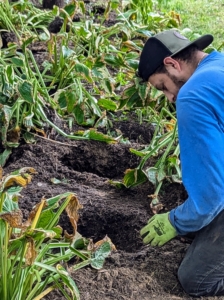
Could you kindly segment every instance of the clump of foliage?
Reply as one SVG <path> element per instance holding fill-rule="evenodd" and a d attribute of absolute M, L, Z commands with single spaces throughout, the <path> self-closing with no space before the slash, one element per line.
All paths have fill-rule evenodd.
<path fill-rule="evenodd" d="M 46 125 L 52 127 L 65 137 L 72 139 L 97 139 L 109 142 L 117 142 L 114 138 L 98 135 L 96 128 L 103 125 L 108 126 L 107 112 L 122 109 L 129 109 L 133 107 L 144 106 L 149 98 L 149 90 L 143 87 L 139 87 L 134 77 L 138 64 L 138 58 L 144 42 L 156 29 L 154 25 L 159 23 L 156 18 L 147 26 L 144 21 L 144 15 L 148 15 L 153 9 L 151 0 L 139 7 L 133 0 L 121 9 L 117 0 L 110 0 L 100 21 L 96 22 L 92 19 L 75 22 L 73 20 L 77 13 L 86 14 L 84 2 L 80 1 L 70 1 L 63 9 L 55 6 L 52 11 L 35 8 L 29 1 L 24 1 L 13 3 L 6 1 L 0 2 L 0 29 L 4 31 L 15 32 L 18 42 L 8 43 L 8 47 L 1 49 L 0 67 L 1 71 L 0 86 L 0 101 L 1 107 L 0 124 L 3 129 L 1 133 L 1 140 L 5 148 L 18 147 L 21 137 L 26 141 L 33 142 L 33 133 L 45 135 Z M 76 123 L 83 126 L 95 127 L 95 133 L 86 131 L 75 133 L 67 133 L 58 127 L 46 116 L 49 109 L 53 109 L 58 115 L 68 121 L 70 131 L 72 131 L 72 124 Z M 41 66 L 37 65 L 31 46 L 36 42 L 45 43 L 48 56 Z M 57 35 L 49 32 L 49 23 L 56 18 L 63 19 L 63 24 Z M 160 15 L 160 23 L 162 27 L 176 26 L 175 20 L 167 15 Z M 115 11 L 117 15 L 117 22 L 113 25 L 107 27 L 106 22 L 111 11 Z M 123 93 L 124 85 L 127 86 Z"/>
<path fill-rule="evenodd" d="M 62 9 L 54 5 L 52 10 L 41 10 L 35 7 L 28 0 L 11 3 L 7 0 L 0 2 L 0 30 L 14 32 L 17 38 L 15 42 L 8 43 L 7 48 L 2 47 L 0 61 L 0 118 L 1 134 L 0 139 L 5 149 L 0 156 L 0 162 L 3 166 L 13 147 L 17 147 L 22 139 L 30 143 L 37 134 L 47 137 L 46 131 L 50 127 L 65 137 L 71 139 L 92 139 L 114 144 L 122 137 L 106 135 L 98 131 L 98 127 L 110 128 L 111 124 L 107 113 L 114 113 L 120 110 L 130 111 L 138 110 L 140 116 L 147 106 L 149 118 L 145 118 L 145 122 L 152 122 L 157 125 L 154 137 L 149 146 L 142 151 L 130 150 L 144 158 L 136 171 L 127 171 L 123 183 L 127 188 L 147 180 L 153 181 L 156 196 L 164 178 L 180 178 L 178 160 L 171 159 L 171 156 L 178 157 L 178 151 L 173 149 L 177 142 L 176 126 L 173 134 L 166 132 L 165 124 L 171 120 L 175 120 L 175 111 L 171 111 L 166 107 L 167 113 L 161 110 L 166 100 L 160 96 L 155 96 L 155 90 L 148 85 L 142 85 L 136 75 L 140 53 L 145 42 L 149 37 L 161 30 L 179 26 L 180 16 L 176 13 L 161 13 L 161 7 L 165 1 L 148 1 L 133 0 L 127 1 L 109 0 L 106 4 L 102 15 L 97 18 L 91 13 L 89 18 L 84 1 L 70 0 Z M 38 66 L 32 48 L 36 42 L 40 42 L 46 46 L 46 58 L 42 64 Z M 52 112 L 67 121 L 68 127 L 65 131 L 57 127 L 49 116 Z M 159 159 L 153 169 L 145 170 L 146 161 L 153 156 Z M 55 19 L 60 20 L 61 27 L 58 31 L 50 32 L 51 24 Z M 107 22 L 112 11 L 116 15 L 115 21 L 112 25 Z M 77 124 L 87 129 L 73 132 L 73 124 Z M 78 22 L 73 22 L 76 16 L 82 14 Z M 162 151 L 166 152 L 161 156 Z"/>
<path fill-rule="evenodd" d="M 1 249 L 0 254 L 0 298 L 3 300 L 10 300 L 14 299 L 21 300 L 37 300 L 42 298 L 54 289 L 58 289 L 65 298 L 71 300 L 79 300 L 80 298 L 78 289 L 66 267 L 66 262 L 73 258 L 80 260 L 77 264 L 72 265 L 71 268 L 75 271 L 87 265 L 91 265 L 94 268 L 98 269 L 102 268 L 105 259 L 115 247 L 107 236 L 104 240 L 94 243 L 82 237 L 77 231 L 78 211 L 82 206 L 74 193 L 65 193 L 48 199 L 42 198 L 40 202 L 36 205 L 30 213 L 28 219 L 24 222 L 22 213 L 18 205 L 18 201 L 22 188 L 26 186 L 31 180 L 32 175 L 36 171 L 32 168 L 25 167 L 2 178 L 0 184 L 0 245 Z M 59 217 L 63 211 L 66 211 L 71 223 L 73 233 L 69 234 L 58 225 Z"/>

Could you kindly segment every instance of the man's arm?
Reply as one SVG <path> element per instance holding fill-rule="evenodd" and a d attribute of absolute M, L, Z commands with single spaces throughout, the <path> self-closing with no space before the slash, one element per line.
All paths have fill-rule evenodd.
<path fill-rule="evenodd" d="M 192 89 L 180 91 L 177 104 L 178 129 L 180 148 L 182 175 L 183 183 L 188 193 L 188 199 L 181 205 L 174 209 L 170 213 L 170 221 L 180 235 L 184 235 L 190 232 L 198 231 L 212 221 L 224 208 L 224 133 L 220 124 L 220 116 L 224 121 L 224 108 L 221 112 L 221 107 L 224 107 L 224 101 L 223 96 L 224 86 L 217 86 L 217 82 L 211 81 L 212 82 L 198 83 L 200 87 L 192 85 Z M 222 106 L 219 102 L 222 101 Z"/>

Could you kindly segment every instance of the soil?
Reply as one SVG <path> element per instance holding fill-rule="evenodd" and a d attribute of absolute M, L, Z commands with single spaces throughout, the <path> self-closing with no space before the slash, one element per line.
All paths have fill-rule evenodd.
<path fill-rule="evenodd" d="M 127 121 L 122 121 L 115 124 L 118 128 L 122 128 L 122 134 L 133 142 L 129 145 L 119 144 L 109 145 L 101 142 L 91 141 L 67 141 L 51 132 L 50 137 L 54 136 L 54 140 L 50 139 L 37 138 L 35 144 L 24 144 L 14 150 L 3 170 L 5 174 L 22 167 L 34 167 L 38 173 L 33 178 L 30 184 L 24 189 L 19 203 L 25 218 L 33 206 L 44 196 L 48 198 L 68 191 L 75 192 L 84 208 L 80 212 L 78 227 L 79 233 L 95 242 L 108 235 L 116 246 L 117 251 L 112 253 L 105 263 L 104 268 L 98 271 L 88 267 L 71 274 L 78 285 L 82 300 L 133 300 L 192 299 L 183 292 L 176 276 L 178 267 L 189 245 L 189 241 L 176 238 L 161 248 L 144 246 L 138 232 L 152 215 L 149 205 L 151 200 L 147 197 L 153 193 L 153 186 L 149 183 L 130 189 L 119 189 L 109 184 L 108 179 L 122 179 L 125 170 L 137 166 L 139 161 L 136 156 L 130 154 L 129 147 L 139 147 L 143 145 L 144 138 L 139 145 L 138 139 L 133 140 L 133 134 L 130 130 L 134 123 Z M 161 196 L 161 200 L 167 210 L 181 203 L 186 197 L 186 193 L 182 184 L 167 184 L 164 188 Z M 141 125 L 135 123 L 135 134 L 142 131 L 142 125 L 151 136 L 153 128 L 147 124 Z M 64 229 L 71 231 L 72 227 L 64 215 L 59 222 Z M 43 299 L 61 300 L 66 299 L 57 292 L 53 292 Z M 52 184 L 51 178 L 58 178 L 65 183 L 57 184 Z"/>
<path fill-rule="evenodd" d="M 71 274 L 78 286 L 82 300 L 164 300 L 193 299 L 184 293 L 177 279 L 177 273 L 178 267 L 191 241 L 182 239 L 178 237 L 160 248 L 143 245 L 139 232 L 152 215 L 149 195 L 153 195 L 154 189 L 150 182 L 131 189 L 118 189 L 110 184 L 108 180 L 122 180 L 126 169 L 137 167 L 140 158 L 130 153 L 129 148 L 140 148 L 150 142 L 154 127 L 148 124 L 139 124 L 133 121 L 122 121 L 114 123 L 114 128 L 120 131 L 124 137 L 129 139 L 130 144 L 117 144 L 109 145 L 101 142 L 91 141 L 74 141 L 66 140 L 52 131 L 48 133 L 48 140 L 37 136 L 35 144 L 22 144 L 17 148 L 13 152 L 4 168 L 4 173 L 7 174 L 22 167 L 34 167 L 38 173 L 34 175 L 32 181 L 22 192 L 22 196 L 19 203 L 25 219 L 33 206 L 44 196 L 48 198 L 69 191 L 76 193 L 80 202 L 83 206 L 78 223 L 78 232 L 87 238 L 91 238 L 95 242 L 108 235 L 117 248 L 106 261 L 103 269 L 98 271 L 89 267 L 81 269 Z M 164 210 L 167 211 L 180 204 L 186 199 L 187 195 L 182 184 L 167 184 L 162 188 L 161 201 L 164 205 Z M 43 299 L 47 299 L 61 300 L 65 299 L 59 292 L 54 291 Z M 63 215 L 59 225 L 68 231 L 72 229 L 71 224 Z M 46 53 L 41 49 L 35 52 L 35 56 L 46 60 Z M 53 177 L 61 180 L 61 184 L 54 184 L 50 181 Z M 203 299 L 216 299 L 209 297 Z"/>

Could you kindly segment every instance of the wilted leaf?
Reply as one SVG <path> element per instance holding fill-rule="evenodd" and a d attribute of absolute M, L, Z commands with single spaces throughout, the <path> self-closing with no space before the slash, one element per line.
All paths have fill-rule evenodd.
<path fill-rule="evenodd" d="M 12 143 L 19 144 L 20 137 L 21 131 L 20 127 L 18 126 L 16 126 L 16 127 L 7 132 L 7 143 Z"/>
<path fill-rule="evenodd" d="M 23 228 L 23 222 L 22 224 L 23 216 L 21 210 L 18 210 L 10 212 L 0 214 L 0 218 L 4 220 L 8 223 L 9 223 L 10 227 L 15 228 Z"/>
<path fill-rule="evenodd" d="M 35 260 L 35 259 L 37 255 L 37 251 L 36 253 L 34 241 L 33 239 L 29 239 L 29 242 L 27 244 L 27 250 L 25 256 L 25 261 L 26 265 L 32 265 Z"/>
<path fill-rule="evenodd" d="M 4 190 L 12 186 L 19 186 L 26 187 L 31 181 L 31 175 L 27 174 L 25 175 L 27 176 L 17 175 L 11 175 L 4 178 L 2 183 L 1 184 L 1 188 Z"/>
<path fill-rule="evenodd" d="M 40 206 L 44 205 L 43 206 L 43 208 L 47 206 L 46 200 L 42 198 L 41 202 L 36 205 L 30 213 L 28 219 L 26 223 L 30 225 L 35 218 Z M 44 200 L 44 204 L 42 203 Z"/>
<path fill-rule="evenodd" d="M 73 238 L 73 236 L 75 236 L 77 229 L 77 222 L 79 217 L 78 212 L 78 210 L 83 208 L 83 206 L 79 203 L 78 198 L 74 195 L 70 195 L 72 196 L 68 196 L 71 198 L 65 210 L 66 210 L 68 216 L 73 228 L 73 234 L 71 235 L 68 234 L 66 230 L 65 232 L 65 236 L 68 238 Z"/>
<path fill-rule="evenodd" d="M 176 122 L 176 120 L 172 119 L 171 119 L 169 123 L 165 124 L 166 129 L 168 130 L 166 131 L 171 131 L 175 128 Z"/>
<path fill-rule="evenodd" d="M 34 168 L 30 167 L 24 167 L 20 168 L 21 169 L 15 171 L 10 174 L 13 175 L 21 175 L 26 177 L 26 173 L 35 174 L 37 174 L 36 170 Z"/>
<path fill-rule="evenodd" d="M 116 251 L 117 250 L 115 246 L 112 242 L 110 238 L 106 235 L 102 240 L 100 240 L 94 244 L 92 243 L 89 244 L 87 248 L 87 250 L 94 252 L 98 249 L 100 248 L 100 246 L 106 242 L 108 242 L 110 245 L 110 247 L 112 251 Z"/>

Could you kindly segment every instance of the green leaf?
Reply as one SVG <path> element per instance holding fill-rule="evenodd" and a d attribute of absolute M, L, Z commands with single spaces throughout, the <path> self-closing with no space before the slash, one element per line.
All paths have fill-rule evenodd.
<path fill-rule="evenodd" d="M 66 96 L 67 102 L 67 109 L 68 113 L 71 113 L 73 111 L 75 104 L 77 101 L 77 97 L 76 93 L 72 91 L 68 91 L 65 96 Z"/>
<path fill-rule="evenodd" d="M 110 94 L 114 93 L 113 92 L 113 84 L 112 83 L 109 79 L 105 79 L 104 81 L 105 85 L 104 86 L 106 91 Z"/>
<path fill-rule="evenodd" d="M 25 132 L 23 135 L 23 139 L 24 139 L 26 143 L 34 143 L 35 141 L 34 135 L 33 134 L 29 132 Z"/>
<path fill-rule="evenodd" d="M 120 1 L 118 0 L 111 0 L 111 7 L 113 10 L 117 9 L 120 4 Z"/>
<path fill-rule="evenodd" d="M 111 251 L 111 247 L 109 242 L 104 242 L 96 251 L 94 254 L 93 258 L 91 259 L 91 263 L 90 263 L 93 268 L 97 270 L 102 268 L 106 258 L 110 255 Z"/>
<path fill-rule="evenodd" d="M 135 70 L 137 70 L 139 65 L 139 61 L 137 60 L 132 60 L 134 59 L 130 60 L 126 60 L 128 61 L 126 62 L 128 66 L 129 66 Z"/>
<path fill-rule="evenodd" d="M 80 63 L 76 63 L 75 68 L 76 72 L 83 74 L 87 80 L 91 82 L 93 81 L 90 74 L 90 69 L 85 65 Z"/>
<path fill-rule="evenodd" d="M 158 169 L 157 177 L 157 181 L 160 182 L 164 180 L 166 178 L 166 174 L 164 169 L 164 165 L 162 166 Z"/>
<path fill-rule="evenodd" d="M 83 136 L 87 137 L 92 140 L 102 141 L 108 143 L 116 143 L 116 140 L 112 137 L 104 134 L 100 132 L 98 132 L 94 129 L 92 129 L 85 131 L 83 134 Z"/>
<path fill-rule="evenodd" d="M 157 177 L 158 169 L 154 167 L 151 167 L 147 168 L 144 172 L 148 179 L 152 184 L 156 186 L 157 182 Z"/>
<path fill-rule="evenodd" d="M 7 191 L 7 194 L 6 192 L 5 197 L 3 205 L 3 212 L 11 212 L 19 209 L 18 204 L 17 202 L 13 201 L 12 202 L 12 198 L 13 198 L 17 197 L 17 201 L 18 199 L 18 194 L 17 194 Z"/>
<path fill-rule="evenodd" d="M 80 300 L 80 296 L 79 291 L 75 283 L 72 278 L 71 278 L 69 274 L 62 266 L 58 264 L 56 267 L 56 269 L 61 278 L 66 285 L 69 289 L 72 294 L 73 298 L 72 299 L 76 300 Z"/>
<path fill-rule="evenodd" d="M 66 94 L 63 90 L 63 92 L 61 92 L 58 98 L 58 103 L 61 109 L 63 109 L 67 108 L 67 103 Z"/>
<path fill-rule="evenodd" d="M 144 157 L 145 155 L 146 154 L 141 151 L 135 150 L 137 149 L 130 148 L 129 151 L 134 154 L 140 157 Z"/>
<path fill-rule="evenodd" d="M 146 36 L 147 37 L 151 37 L 153 33 L 151 31 L 144 29 L 137 29 L 136 32 L 141 34 L 142 35 Z"/>
<path fill-rule="evenodd" d="M 0 154 L 0 166 L 3 167 L 8 159 L 11 153 L 12 153 L 12 149 L 5 149 L 3 153 Z"/>
<path fill-rule="evenodd" d="M 56 178 L 51 178 L 51 180 L 50 181 L 54 184 L 58 184 L 62 183 L 62 181 Z"/>
<path fill-rule="evenodd" d="M 36 228 L 43 228 L 43 229 L 47 228 L 48 225 L 51 220 L 55 217 L 55 212 L 54 214 L 53 210 L 49 209 L 47 210 L 43 210 L 38 221 Z"/>
<path fill-rule="evenodd" d="M 32 104 L 34 103 L 33 94 L 33 88 L 32 84 L 26 81 L 23 82 L 23 83 L 18 86 L 18 89 L 20 94 L 24 100 Z"/>
<path fill-rule="evenodd" d="M 95 115 L 98 115 L 96 116 L 101 117 L 102 113 L 97 103 L 97 99 L 90 94 L 86 89 L 83 89 L 83 93 L 86 95 L 88 104 L 89 104 L 90 109 L 91 108 Z"/>
<path fill-rule="evenodd" d="M 79 1 L 79 6 L 81 10 L 82 14 L 85 14 L 85 5 L 84 1 Z"/>
<path fill-rule="evenodd" d="M 109 99 L 99 99 L 98 101 L 98 105 L 102 107 L 107 110 L 114 111 L 117 109 L 117 106 L 115 102 Z"/>
<path fill-rule="evenodd" d="M 109 183 L 110 184 L 120 189 L 125 188 L 127 187 L 124 185 L 124 183 L 117 181 L 110 180 L 108 181 Z"/>
<path fill-rule="evenodd" d="M 14 83 L 15 76 L 14 75 L 14 70 L 12 65 L 8 65 L 6 68 L 6 73 L 8 80 L 9 83 L 12 84 Z"/>
<path fill-rule="evenodd" d="M 65 6 L 64 9 L 68 14 L 69 16 L 73 16 L 73 14 L 74 14 L 76 9 L 76 5 L 74 4 L 69 4 Z"/>
<path fill-rule="evenodd" d="M 67 58 L 76 52 L 74 52 L 74 51 L 67 47 L 63 45 L 62 48 L 62 52 L 63 58 Z"/>
<path fill-rule="evenodd" d="M 140 99 L 137 89 L 134 94 L 129 98 L 126 105 L 128 108 L 132 108 L 134 105 L 134 103 L 135 105 L 138 99 L 139 101 L 139 97 Z"/>
<path fill-rule="evenodd" d="M 104 72 L 101 70 L 97 68 L 93 68 L 92 70 L 92 74 L 94 77 L 103 78 L 104 78 Z"/>
<path fill-rule="evenodd" d="M 82 108 L 82 105 L 77 104 L 74 108 L 73 111 L 75 117 L 78 124 L 83 124 L 84 122 L 84 112 Z"/>
<path fill-rule="evenodd" d="M 104 61 L 113 66 L 119 67 L 123 65 L 123 60 L 119 57 L 117 57 L 113 55 L 109 54 L 107 54 L 106 56 L 105 54 Z"/>
<path fill-rule="evenodd" d="M 52 230 L 56 233 L 55 238 L 57 239 L 61 237 L 63 232 L 63 229 L 62 228 L 58 226 L 59 227 L 53 227 Z"/>
<path fill-rule="evenodd" d="M 125 175 L 123 179 L 123 183 L 124 183 L 126 187 L 133 187 L 143 183 L 147 181 L 147 178 L 143 171 L 140 169 L 128 169 L 127 171 L 126 169 Z"/>

